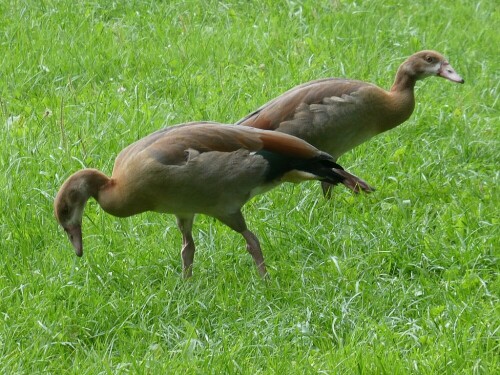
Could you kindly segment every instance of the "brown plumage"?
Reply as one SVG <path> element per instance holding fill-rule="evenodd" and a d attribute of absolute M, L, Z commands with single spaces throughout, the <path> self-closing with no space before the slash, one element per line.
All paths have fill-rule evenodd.
<path fill-rule="evenodd" d="M 388 91 L 366 82 L 339 78 L 329 78 L 312 81 L 295 87 L 267 103 L 241 120 L 236 124 L 269 130 L 274 130 L 293 135 L 305 140 L 319 149 L 327 152 L 337 159 L 343 154 L 378 134 L 398 126 L 409 118 L 415 108 L 414 89 L 416 81 L 431 76 L 438 76 L 460 84 L 464 82 L 442 55 L 435 51 L 421 51 L 411 56 L 399 67 L 392 88 Z M 323 192 L 327 197 L 330 193 L 331 184 L 322 181 Z M 371 189 L 361 188 L 367 192 Z"/>
<path fill-rule="evenodd" d="M 121 218 L 149 211 L 171 213 L 175 215 L 183 238 L 182 257 L 184 276 L 191 276 L 195 247 L 191 233 L 195 213 L 205 214 L 216 218 L 243 236 L 261 275 L 266 275 L 266 269 L 258 239 L 247 227 L 241 211 L 242 206 L 255 195 L 264 192 L 285 181 L 297 182 L 314 179 L 353 186 L 359 183 L 355 177 L 344 171 L 331 157 L 302 140 L 282 133 L 214 123 L 191 123 L 163 129 L 151 134 L 125 148 L 116 159 L 111 178 L 96 169 L 83 169 L 70 176 L 61 187 L 55 199 L 54 208 L 57 220 L 67 233 L 78 257 L 83 254 L 82 235 L 82 218 L 85 205 L 90 196 L 95 198 L 104 211 Z"/>

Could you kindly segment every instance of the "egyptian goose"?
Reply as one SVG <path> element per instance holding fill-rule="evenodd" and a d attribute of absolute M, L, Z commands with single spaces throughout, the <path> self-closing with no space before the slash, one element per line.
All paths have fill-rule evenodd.
<path fill-rule="evenodd" d="M 436 51 L 426 50 L 411 55 L 398 69 L 394 83 L 389 92 L 372 84 L 355 80 L 336 78 L 328 78 L 312 81 L 295 87 L 267 103 L 237 122 L 237 124 L 268 130 L 274 130 L 293 135 L 330 154 L 337 160 L 341 155 L 378 134 L 398 126 L 409 118 L 414 109 L 414 88 L 416 81 L 431 76 L 438 76 L 459 83 L 464 83 L 463 79 L 459 76 L 444 57 Z M 332 184 L 322 181 L 323 195 L 330 196 Z M 361 190 L 371 191 L 363 186 Z"/>
<path fill-rule="evenodd" d="M 163 129 L 153 133 L 125 148 L 116 159 L 111 178 L 96 169 L 83 169 L 70 176 L 62 185 L 55 199 L 54 208 L 56 219 L 66 232 L 78 257 L 83 255 L 82 234 L 82 217 L 86 201 L 92 196 L 106 212 L 114 216 L 125 217 L 148 211 L 154 211 L 174 214 L 183 239 L 182 258 L 184 277 L 191 276 L 195 247 L 192 235 L 192 227 L 195 214 L 200 213 L 212 216 L 242 235 L 261 275 L 267 273 L 258 239 L 247 227 L 241 211 L 242 206 L 255 195 L 264 192 L 285 181 L 296 182 L 315 179 L 332 183 L 343 183 L 352 187 L 358 184 L 357 179 L 345 171 L 327 154 L 318 150 L 304 141 L 286 134 L 246 127 L 204 122 L 184 124 Z"/>

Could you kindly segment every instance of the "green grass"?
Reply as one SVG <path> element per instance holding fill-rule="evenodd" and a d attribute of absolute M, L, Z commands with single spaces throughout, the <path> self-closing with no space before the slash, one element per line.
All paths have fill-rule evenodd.
<path fill-rule="evenodd" d="M 500 372 L 498 248 L 499 86 L 498 54 L 500 14 L 495 1 L 254 1 L 134 1 L 122 2 L 28 0 L 0 2 L 0 187 L 0 374 L 66 373 L 75 374 L 124 373 L 268 374 L 339 373 L 492 374 Z M 85 165 L 111 173 L 115 155 L 127 144 L 161 127 L 194 120 L 235 121 L 271 98 L 301 82 L 325 76 L 347 76 L 389 87 L 399 64 L 411 53 L 426 47 L 442 51 L 467 82 L 461 86 L 436 78 L 417 84 L 417 108 L 408 123 L 361 146 L 341 158 L 340 163 L 378 188 L 371 196 L 355 196 L 338 187 L 333 201 L 322 200 L 317 184 L 286 185 L 253 200 L 244 208 L 249 227 L 260 237 L 271 277 L 267 283 L 260 280 L 240 237 L 211 218 L 197 217 L 194 236 L 198 246 L 193 279 L 181 281 L 180 238 L 173 218 L 151 213 L 127 219 L 111 218 L 90 200 L 84 218 L 85 257 L 77 260 L 63 232 L 57 227 L 52 210 L 53 198 L 65 178 Z"/>

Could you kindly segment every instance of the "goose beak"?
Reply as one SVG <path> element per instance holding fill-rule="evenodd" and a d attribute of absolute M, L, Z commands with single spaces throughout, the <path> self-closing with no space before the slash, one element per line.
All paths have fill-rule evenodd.
<path fill-rule="evenodd" d="M 83 254 L 82 233 L 81 227 L 82 226 L 78 225 L 77 226 L 73 226 L 65 228 L 64 228 L 75 250 L 75 254 L 80 258 Z"/>
<path fill-rule="evenodd" d="M 437 75 L 443 78 L 450 80 L 450 81 L 463 84 L 464 83 L 464 79 L 459 75 L 456 72 L 450 64 L 446 61 L 442 63 Z"/>

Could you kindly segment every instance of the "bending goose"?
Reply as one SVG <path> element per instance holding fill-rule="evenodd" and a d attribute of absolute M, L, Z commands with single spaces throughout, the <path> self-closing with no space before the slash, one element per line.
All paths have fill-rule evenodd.
<path fill-rule="evenodd" d="M 394 83 L 389 92 L 373 84 L 355 80 L 336 78 L 327 78 L 308 82 L 293 88 L 267 103 L 237 122 L 237 124 L 268 130 L 274 130 L 293 135 L 332 155 L 337 160 L 341 155 L 378 134 L 394 128 L 408 119 L 415 107 L 414 88 L 417 81 L 432 76 L 438 76 L 457 83 L 465 83 L 441 54 L 435 51 L 425 50 L 416 53 L 403 62 L 397 72 Z M 330 196 L 332 185 L 327 182 L 321 182 L 324 196 Z M 373 190 L 367 184 L 360 189 L 367 191 Z"/>
<path fill-rule="evenodd" d="M 212 216 L 242 235 L 261 275 L 267 274 L 258 238 L 247 227 L 240 209 L 249 199 L 285 181 L 296 182 L 315 179 L 332 183 L 343 183 L 353 186 L 359 183 L 356 178 L 343 170 L 329 155 L 318 150 L 304 141 L 286 134 L 243 127 L 204 122 L 187 124 L 166 128 L 153 133 L 125 148 L 116 159 L 111 178 L 96 169 L 83 169 L 70 176 L 62 185 L 55 199 L 54 206 L 56 219 L 66 232 L 78 257 L 83 255 L 82 230 L 82 216 L 87 200 L 92 196 L 107 213 L 120 217 L 125 217 L 148 211 L 153 211 L 175 214 L 183 240 L 181 253 L 184 277 L 191 277 L 195 246 L 192 235 L 192 227 L 195 214 L 200 213 Z"/>

